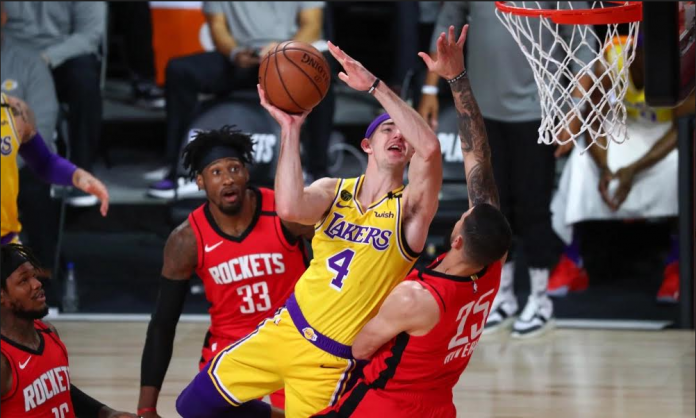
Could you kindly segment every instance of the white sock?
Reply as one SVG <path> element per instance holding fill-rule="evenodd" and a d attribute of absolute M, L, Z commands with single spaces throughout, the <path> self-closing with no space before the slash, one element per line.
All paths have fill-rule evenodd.
<path fill-rule="evenodd" d="M 529 270 L 531 289 L 531 296 L 535 297 L 540 299 L 546 297 L 547 290 L 549 277 L 549 269 L 543 268 L 530 268 Z"/>
<path fill-rule="evenodd" d="M 507 295 L 514 295 L 514 260 L 506 263 L 502 266 L 501 279 L 499 293 Z"/>

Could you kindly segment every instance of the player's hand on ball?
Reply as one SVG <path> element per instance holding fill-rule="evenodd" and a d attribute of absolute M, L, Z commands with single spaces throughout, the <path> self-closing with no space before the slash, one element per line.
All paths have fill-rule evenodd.
<path fill-rule="evenodd" d="M 418 54 L 423 60 L 429 70 L 448 80 L 452 79 L 464 71 L 463 47 L 466 40 L 468 29 L 468 24 L 463 27 L 459 39 L 455 39 L 454 26 L 450 26 L 447 35 L 443 32 L 439 36 L 437 42 L 437 57 L 433 60 L 427 53 L 419 52 Z"/>
<path fill-rule="evenodd" d="M 257 84 L 257 88 L 259 95 L 261 104 L 281 126 L 281 129 L 299 128 L 311 111 L 311 110 L 298 114 L 290 114 L 270 104 L 267 99 L 264 91 L 260 84 Z"/>
<path fill-rule="evenodd" d="M 344 70 L 338 74 L 339 78 L 349 86 L 354 89 L 360 91 L 368 91 L 377 78 L 359 62 L 352 58 L 337 46 L 330 41 L 328 41 L 328 47 L 330 52 L 336 60 L 340 63 Z"/>
<path fill-rule="evenodd" d="M 87 193 L 96 196 L 101 202 L 100 211 L 103 217 L 107 215 L 109 204 L 109 195 L 106 186 L 99 180 L 90 173 L 85 170 L 78 168 L 73 175 L 73 186 Z"/>

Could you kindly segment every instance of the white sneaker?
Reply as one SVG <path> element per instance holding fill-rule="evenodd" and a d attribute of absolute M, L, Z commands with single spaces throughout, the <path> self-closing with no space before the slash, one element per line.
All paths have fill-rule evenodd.
<path fill-rule="evenodd" d="M 488 317 L 484 328 L 483 335 L 493 334 L 503 329 L 508 329 L 514 320 L 514 316 L 518 309 L 518 305 L 517 300 L 514 294 L 514 262 L 508 262 L 503 267 L 501 275 L 501 280 L 499 290 L 495 297 Z"/>
<path fill-rule="evenodd" d="M 143 176 L 144 179 L 150 181 L 159 181 L 165 179 L 168 175 L 170 170 L 169 167 L 164 166 L 144 173 Z"/>
<path fill-rule="evenodd" d="M 527 303 L 521 314 L 514 323 L 511 336 L 514 338 L 530 338 L 541 335 L 555 326 L 553 314 L 553 304 L 551 300 L 548 296 L 531 295 L 528 299 Z"/>
<path fill-rule="evenodd" d="M 168 180 L 164 180 L 156 183 L 149 188 L 147 194 L 152 197 L 163 199 L 174 199 L 175 197 L 179 199 L 192 198 L 205 198 L 205 191 L 199 190 L 196 182 L 180 176 L 177 180 L 177 185 L 175 189 L 172 182 Z"/>
<path fill-rule="evenodd" d="M 491 310 L 484 327 L 483 335 L 493 334 L 504 329 L 509 329 L 515 319 L 515 315 L 518 309 L 518 304 L 515 296 L 511 291 L 505 292 L 500 291 L 494 300 Z"/>

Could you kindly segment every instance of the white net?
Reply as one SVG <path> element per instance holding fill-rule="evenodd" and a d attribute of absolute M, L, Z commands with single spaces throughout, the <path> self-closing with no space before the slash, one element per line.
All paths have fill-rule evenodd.
<path fill-rule="evenodd" d="M 623 101 L 628 85 L 628 68 L 634 59 L 636 42 L 631 41 L 638 35 L 639 22 L 628 22 L 628 34 L 620 36 L 618 23 L 605 24 L 607 30 L 602 40 L 592 24 L 555 24 L 551 17 L 520 15 L 497 8 L 496 14 L 518 43 L 531 66 L 539 90 L 542 122 L 539 128 L 539 142 L 547 144 L 565 144 L 571 141 L 586 150 L 594 143 L 606 148 L 608 142 L 604 137 L 621 144 L 626 138 L 626 110 Z M 540 2 L 546 5 L 555 4 L 558 10 L 576 10 L 579 3 L 585 11 L 590 3 L 592 10 L 609 9 L 601 2 Z M 504 5 L 531 10 L 543 10 L 539 2 L 508 2 Z M 580 140 L 586 134 L 586 144 Z"/>

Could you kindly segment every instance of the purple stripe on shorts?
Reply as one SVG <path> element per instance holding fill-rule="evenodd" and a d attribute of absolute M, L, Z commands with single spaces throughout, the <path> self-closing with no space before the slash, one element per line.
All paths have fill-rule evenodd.
<path fill-rule="evenodd" d="M 211 363 L 210 361 L 203 370 L 202 369 L 177 398 L 176 405 L 177 412 L 184 418 L 210 418 L 228 415 L 233 415 L 235 406 L 224 399 L 214 385 L 208 373 Z"/>
<path fill-rule="evenodd" d="M 341 358 L 348 359 L 353 359 L 351 346 L 342 344 L 322 334 L 315 329 L 311 327 L 303 315 L 293 292 L 286 303 L 287 310 L 297 329 L 303 337 L 318 348 L 328 353 Z"/>
<path fill-rule="evenodd" d="M 5 245 L 11 243 L 14 238 L 15 238 L 17 234 L 13 232 L 11 232 L 5 235 L 0 238 L 0 243 L 1 245 Z"/>

